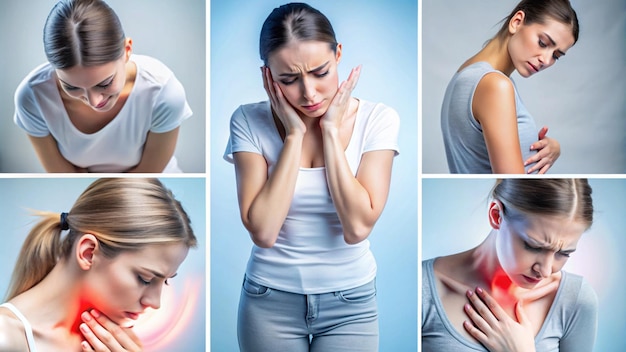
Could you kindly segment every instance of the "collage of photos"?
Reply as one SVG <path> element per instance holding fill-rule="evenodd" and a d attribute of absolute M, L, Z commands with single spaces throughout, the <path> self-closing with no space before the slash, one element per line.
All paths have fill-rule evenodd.
<path fill-rule="evenodd" d="M 576 0 L 364 0 L 286 2 L 282 0 L 34 0 L 0 2 L 0 65 L 4 67 L 0 97 L 0 221 L 5 224 L 5 242 L 0 248 L 0 352 L 109 351 L 325 352 L 472 351 L 505 352 L 625 352 L 626 242 L 626 10 L 623 0 L 595 2 Z"/>

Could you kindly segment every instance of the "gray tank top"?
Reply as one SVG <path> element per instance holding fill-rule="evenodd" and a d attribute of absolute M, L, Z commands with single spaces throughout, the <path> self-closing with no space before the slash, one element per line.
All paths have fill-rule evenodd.
<path fill-rule="evenodd" d="M 456 73 L 451 80 L 445 92 L 441 113 L 441 126 L 449 169 L 451 173 L 469 173 L 478 174 L 493 173 L 490 163 L 481 125 L 475 119 L 472 112 L 472 101 L 478 82 L 489 72 L 499 72 L 486 62 L 477 62 Z M 527 110 L 521 100 L 514 84 L 518 130 L 523 161 L 537 152 L 530 150 L 530 146 L 538 139 L 538 130 L 532 117 Z M 528 165 L 526 170 L 532 166 Z"/>

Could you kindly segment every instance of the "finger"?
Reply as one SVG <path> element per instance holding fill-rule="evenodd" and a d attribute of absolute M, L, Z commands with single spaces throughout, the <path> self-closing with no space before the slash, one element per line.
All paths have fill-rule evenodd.
<path fill-rule="evenodd" d="M 503 310 L 499 304 L 484 290 L 480 287 L 476 287 L 476 292 L 481 299 L 486 305 L 491 313 L 493 313 L 494 317 L 499 321 L 504 320 L 502 319 L 508 317 L 507 313 Z"/>
<path fill-rule="evenodd" d="M 486 321 L 483 316 L 478 313 L 471 304 L 467 303 L 464 306 L 464 310 L 466 314 L 471 320 L 474 326 L 482 332 L 486 334 L 492 334 L 493 329 L 489 322 Z"/>
<path fill-rule="evenodd" d="M 522 306 L 522 300 L 518 301 L 515 307 L 515 312 L 517 320 L 521 325 L 528 327 L 530 323 L 528 319 Z"/>
<path fill-rule="evenodd" d="M 348 89 L 350 93 L 353 91 L 357 84 L 360 76 L 362 65 L 359 65 L 351 71 L 351 72 L 348 79 L 349 84 Z"/>
<path fill-rule="evenodd" d="M 540 169 L 542 170 L 539 170 L 538 174 L 543 174 L 547 173 L 547 171 L 551 168 L 552 164 L 550 163 L 545 163 L 547 164 Z"/>
<path fill-rule="evenodd" d="M 94 352 L 94 350 L 91 346 L 87 341 L 81 341 L 81 350 L 84 352 Z"/>
<path fill-rule="evenodd" d="M 466 294 L 471 304 L 474 309 L 486 322 L 490 326 L 495 326 L 497 323 L 497 319 L 487 306 L 475 292 L 469 289 Z"/>
<path fill-rule="evenodd" d="M 544 139 L 547 134 L 548 130 L 548 128 L 547 126 L 543 126 L 538 133 L 538 138 L 539 140 Z"/>
<path fill-rule="evenodd" d="M 123 328 L 98 311 L 94 309 L 90 313 L 95 319 L 111 336 L 113 340 L 108 345 L 107 341 L 103 340 L 110 348 L 120 346 L 125 349 L 136 350 L 138 346 L 134 339 L 128 335 L 128 331 L 133 331 L 129 328 Z M 104 338 L 107 338 L 106 333 Z"/>
<path fill-rule="evenodd" d="M 464 320 L 463 325 L 467 332 L 480 342 L 483 343 L 483 344 L 487 342 L 487 335 L 477 328 L 470 322 L 469 321 L 465 321 Z"/>
<path fill-rule="evenodd" d="M 541 139 L 536 142 L 535 142 L 530 146 L 530 150 L 539 150 L 543 149 L 548 146 L 549 142 L 545 139 Z"/>
<path fill-rule="evenodd" d="M 95 333 L 93 328 L 85 323 L 81 323 L 79 328 L 84 338 L 87 345 L 85 343 L 81 343 L 81 348 L 86 351 L 110 352 L 110 350 L 100 339 Z M 101 329 L 103 327 L 98 327 Z"/>

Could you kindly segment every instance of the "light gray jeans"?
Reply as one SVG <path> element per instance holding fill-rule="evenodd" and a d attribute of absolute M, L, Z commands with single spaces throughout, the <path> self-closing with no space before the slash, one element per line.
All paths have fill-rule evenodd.
<path fill-rule="evenodd" d="M 320 294 L 305 295 L 286 292 L 260 285 L 246 277 L 243 283 L 238 312 L 238 338 L 240 350 L 244 352 L 274 352 L 278 351 L 301 352 L 307 351 L 316 352 L 340 351 L 353 352 L 377 352 L 379 338 L 375 280 L 361 286 L 347 290 Z"/>

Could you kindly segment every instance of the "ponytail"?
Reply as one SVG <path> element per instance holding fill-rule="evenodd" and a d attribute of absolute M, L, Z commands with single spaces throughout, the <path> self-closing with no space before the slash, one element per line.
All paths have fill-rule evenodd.
<path fill-rule="evenodd" d="M 55 265 L 61 254 L 61 227 L 60 214 L 49 212 L 36 212 L 35 215 L 39 216 L 40 220 L 32 229 L 26 239 L 20 251 L 11 280 L 7 294 L 6 300 L 9 300 L 39 283 L 52 269 Z"/>

